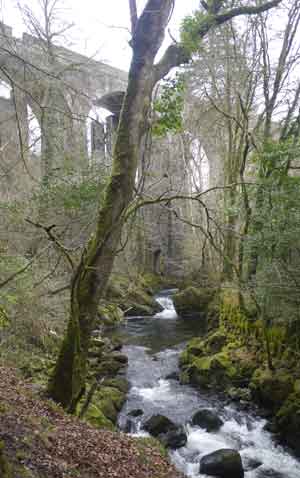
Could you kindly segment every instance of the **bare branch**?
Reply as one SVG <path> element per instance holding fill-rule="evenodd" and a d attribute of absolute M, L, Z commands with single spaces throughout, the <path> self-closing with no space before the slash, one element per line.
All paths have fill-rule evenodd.
<path fill-rule="evenodd" d="M 57 226 L 53 225 L 49 226 L 45 226 L 39 223 L 36 223 L 27 218 L 25 221 L 32 225 L 45 231 L 50 241 L 54 243 L 61 252 L 62 252 L 70 266 L 73 271 L 74 269 L 74 263 L 72 257 L 71 257 L 69 252 L 67 249 L 58 239 L 53 233 L 52 230 Z"/>
<path fill-rule="evenodd" d="M 211 28 L 217 25 L 220 25 L 237 16 L 246 15 L 252 15 L 264 12 L 280 4 L 282 0 L 273 0 L 258 6 L 252 6 L 236 7 L 221 14 L 217 13 L 220 9 L 220 2 L 214 2 L 215 6 L 214 13 L 210 10 L 208 15 L 203 20 L 199 26 L 198 32 L 199 40 L 205 36 Z M 189 62 L 191 58 L 191 54 L 181 45 L 172 43 L 166 51 L 161 60 L 155 67 L 155 81 L 158 81 L 164 77 L 172 68 Z"/>
<path fill-rule="evenodd" d="M 278 6 L 282 0 L 273 0 L 263 4 L 259 6 L 247 6 L 237 7 L 230 10 L 221 14 L 218 14 L 215 18 L 216 25 L 220 25 L 228 21 L 237 16 L 246 15 L 253 15 L 257 14 L 262 13 L 269 10 L 274 7 Z"/>

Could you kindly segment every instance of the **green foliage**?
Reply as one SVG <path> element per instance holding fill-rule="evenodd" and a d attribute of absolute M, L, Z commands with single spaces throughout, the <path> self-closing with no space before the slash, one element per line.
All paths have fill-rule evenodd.
<path fill-rule="evenodd" d="M 180 40 L 186 51 L 190 54 L 196 53 L 200 47 L 200 34 L 204 26 L 209 26 L 213 24 L 214 20 L 214 16 L 203 12 L 198 10 L 191 15 L 185 17 L 182 22 L 180 28 Z"/>
<path fill-rule="evenodd" d="M 289 140 L 281 143 L 271 142 L 267 143 L 261 156 L 255 158 L 260 174 L 260 180 L 256 194 L 256 207 L 252 215 L 252 223 L 245 247 L 256 252 L 258 265 L 256 273 L 255 294 L 260 306 L 267 308 L 268 316 L 280 318 L 284 315 L 290 319 L 298 316 L 297 298 L 299 293 L 297 282 L 300 265 L 298 252 L 300 245 L 300 177 L 288 175 L 288 167 L 291 160 L 299 155 L 299 144 L 294 144 Z"/>
<path fill-rule="evenodd" d="M 300 144 L 294 142 L 294 138 L 290 138 L 286 140 L 278 142 L 270 140 L 264 144 L 264 148 L 262 152 L 253 157 L 253 162 L 258 165 L 259 175 L 262 180 L 272 176 L 272 180 L 280 181 L 286 177 L 288 165 L 291 160 L 299 155 L 300 149 Z"/>
<path fill-rule="evenodd" d="M 160 96 L 154 103 L 153 109 L 156 114 L 157 118 L 153 126 L 153 134 L 157 136 L 165 136 L 168 132 L 177 133 L 181 131 L 183 126 L 182 121 L 182 115 L 184 100 L 184 94 L 185 84 L 183 75 L 177 73 L 175 78 L 168 78 L 164 80 L 161 88 L 162 90 Z"/>
<path fill-rule="evenodd" d="M 51 185 L 48 185 L 33 196 L 33 200 L 39 202 L 55 209 L 59 209 L 63 208 L 66 212 L 69 212 L 81 210 L 82 211 L 87 209 L 91 204 L 95 205 L 101 196 L 101 191 L 103 192 L 107 178 L 105 172 L 100 168 L 94 168 L 94 170 L 88 170 L 86 174 L 79 178 L 72 175 L 66 176 L 63 181 L 52 182 Z"/>

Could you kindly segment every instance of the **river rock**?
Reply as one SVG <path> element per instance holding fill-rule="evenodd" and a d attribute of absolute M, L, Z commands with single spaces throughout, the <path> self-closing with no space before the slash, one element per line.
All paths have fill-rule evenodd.
<path fill-rule="evenodd" d="M 172 372 L 165 377 L 166 380 L 175 380 L 179 381 L 179 372 L 173 371 L 175 372 Z"/>
<path fill-rule="evenodd" d="M 123 354 L 118 351 L 115 351 L 110 354 L 110 358 L 124 365 L 127 365 L 128 361 L 128 357 L 124 354 Z"/>
<path fill-rule="evenodd" d="M 256 475 L 257 478 L 286 478 L 286 475 L 280 472 L 270 468 L 264 468 L 257 470 Z"/>
<path fill-rule="evenodd" d="M 192 316 L 196 314 L 202 314 L 204 318 L 207 312 L 209 303 L 211 302 L 215 291 L 211 289 L 207 288 L 196 288 L 191 286 L 173 295 L 173 300 L 175 308 L 178 314 L 183 317 L 187 317 Z"/>
<path fill-rule="evenodd" d="M 143 415 L 144 413 L 142 409 L 135 409 L 131 410 L 128 414 L 128 416 L 137 417 Z"/>
<path fill-rule="evenodd" d="M 230 449 L 221 449 L 216 451 L 201 458 L 200 463 L 200 473 L 219 477 L 220 478 L 244 478 L 244 472 L 242 464 L 241 456 L 236 450 Z"/>
<path fill-rule="evenodd" d="M 168 432 L 164 434 L 159 434 L 158 438 L 163 445 L 168 448 L 175 449 L 185 446 L 185 445 L 187 441 L 187 436 L 182 426 L 178 426 L 175 430 L 171 430 Z"/>
<path fill-rule="evenodd" d="M 144 423 L 144 429 L 147 431 L 153 436 L 157 438 L 162 442 L 164 446 L 175 449 L 185 445 L 187 440 L 186 434 L 182 426 L 178 425 L 173 422 L 168 418 L 162 415 L 153 415 L 149 420 Z"/>
<path fill-rule="evenodd" d="M 144 427 L 145 430 L 149 432 L 152 436 L 156 437 L 160 435 L 161 434 L 165 434 L 172 430 L 177 430 L 178 426 L 168 418 L 162 415 L 157 414 L 159 415 L 154 415 L 149 419 L 145 422 Z"/>
<path fill-rule="evenodd" d="M 244 470 L 247 472 L 247 471 L 251 471 L 256 469 L 260 467 L 262 464 L 262 462 L 258 459 L 244 456 L 243 459 Z"/>
<path fill-rule="evenodd" d="M 217 414 L 213 411 L 208 409 L 202 409 L 195 413 L 195 414 L 192 418 L 192 423 L 193 425 L 197 425 L 209 432 L 214 431 L 216 431 L 220 429 L 224 423 L 221 418 L 219 418 Z"/>

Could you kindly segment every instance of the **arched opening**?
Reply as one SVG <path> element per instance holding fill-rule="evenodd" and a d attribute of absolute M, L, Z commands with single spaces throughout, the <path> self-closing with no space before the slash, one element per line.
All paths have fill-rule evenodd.
<path fill-rule="evenodd" d="M 161 252 L 162 252 L 160 248 L 158 249 L 156 249 L 153 254 L 153 272 L 156 274 L 161 274 Z"/>
<path fill-rule="evenodd" d="M 103 162 L 111 164 L 111 156 L 114 139 L 114 135 L 118 125 L 119 118 L 124 96 L 124 92 L 118 91 L 117 92 L 109 93 L 94 101 L 94 105 L 89 114 L 87 124 L 87 147 L 91 161 Z"/>
<path fill-rule="evenodd" d="M 10 99 L 11 97 L 11 93 L 12 89 L 11 86 L 2 80 L 0 80 L 0 96 L 1 98 Z"/>
<path fill-rule="evenodd" d="M 107 141 L 106 134 L 107 136 L 107 131 L 106 123 L 109 116 L 110 112 L 104 108 L 94 105 L 90 111 L 87 118 L 87 143 L 88 157 L 92 163 L 97 162 L 104 162 L 107 158 L 108 154 Z"/>
<path fill-rule="evenodd" d="M 28 104 L 27 107 L 28 131 L 28 148 L 31 153 L 35 155 L 40 156 L 41 154 L 41 130 L 39 122 L 31 107 Z"/>
<path fill-rule="evenodd" d="M 191 140 L 190 149 L 191 156 L 190 167 L 190 182 L 191 192 L 202 191 L 208 189 L 209 185 L 210 170 L 209 163 L 206 153 L 202 145 L 200 140 L 198 138 Z"/>
<path fill-rule="evenodd" d="M 13 99 L 11 95 L 12 90 L 9 84 L 1 80 L 0 83 L 0 140 L 1 154 L 6 152 L 7 148 L 14 142 L 14 135 L 16 129 L 12 128 L 12 124 L 16 122 L 16 114 L 15 105 Z"/>

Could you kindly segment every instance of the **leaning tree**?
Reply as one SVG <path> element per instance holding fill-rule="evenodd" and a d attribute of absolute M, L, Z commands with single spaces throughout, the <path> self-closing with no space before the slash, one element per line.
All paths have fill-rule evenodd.
<path fill-rule="evenodd" d="M 132 37 L 130 44 L 132 48 L 132 59 L 129 73 L 127 90 L 124 97 L 114 146 L 111 176 L 106 189 L 105 198 L 101 201 L 95 230 L 85 247 L 79 264 L 72 279 L 71 292 L 70 316 L 66 333 L 48 389 L 51 397 L 72 413 L 84 391 L 87 368 L 87 355 L 90 337 L 96 320 L 98 303 L 104 293 L 113 265 L 126 215 L 133 196 L 142 140 L 148 127 L 148 120 L 153 90 L 156 84 L 169 73 L 172 68 L 189 62 L 201 39 L 212 29 L 240 15 L 260 13 L 278 5 L 282 0 L 275 0 L 249 5 L 250 2 L 238 2 L 238 6 L 228 8 L 227 1 L 214 0 L 202 1 L 199 10 L 183 21 L 183 32 L 181 42 L 171 44 L 166 50 L 160 61 L 156 63 L 155 59 L 164 39 L 165 31 L 173 11 L 176 0 L 148 0 L 140 16 L 137 15 L 136 0 L 129 0 Z"/>

